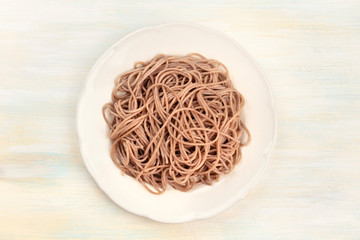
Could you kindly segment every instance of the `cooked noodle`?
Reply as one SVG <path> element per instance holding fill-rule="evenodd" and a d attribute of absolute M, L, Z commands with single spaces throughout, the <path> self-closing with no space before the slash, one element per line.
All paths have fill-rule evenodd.
<path fill-rule="evenodd" d="M 182 57 L 159 55 L 149 61 L 136 63 L 134 69 L 120 75 L 115 79 L 115 86 L 112 92 L 112 101 L 103 106 L 103 116 L 110 129 L 110 139 L 112 140 L 111 157 L 118 168 L 144 185 L 147 190 L 155 194 L 162 194 L 168 185 L 181 191 L 189 191 L 196 183 L 203 183 L 209 185 L 218 180 L 221 175 L 230 173 L 241 158 L 241 146 L 245 146 L 250 142 L 251 136 L 248 130 L 240 118 L 241 112 L 245 102 L 243 96 L 233 87 L 226 67 L 221 62 L 207 58 L 195 53 Z"/>

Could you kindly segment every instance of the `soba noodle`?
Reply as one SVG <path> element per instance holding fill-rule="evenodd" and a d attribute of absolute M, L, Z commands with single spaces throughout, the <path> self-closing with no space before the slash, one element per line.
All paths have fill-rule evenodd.
<path fill-rule="evenodd" d="M 199 54 L 194 53 L 181 57 L 158 55 L 149 61 L 135 63 L 134 69 L 120 75 L 115 79 L 115 86 L 111 94 L 112 101 L 103 106 L 103 116 L 110 129 L 109 135 L 112 142 L 111 157 L 116 166 L 126 174 L 133 177 L 152 193 L 157 194 L 163 193 L 168 185 L 180 191 L 189 191 L 197 182 L 210 185 L 222 175 L 230 173 L 241 158 L 241 147 L 247 145 L 251 139 L 251 135 L 240 117 L 245 102 L 243 97 L 232 85 L 227 68 L 219 61 L 206 58 Z"/>

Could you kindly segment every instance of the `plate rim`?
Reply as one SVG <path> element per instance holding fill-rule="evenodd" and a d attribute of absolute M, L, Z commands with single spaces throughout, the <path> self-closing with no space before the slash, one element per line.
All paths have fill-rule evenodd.
<path fill-rule="evenodd" d="M 168 23 L 144 27 L 129 33 L 113 44 L 100 56 L 92 66 L 81 86 L 81 91 L 77 105 L 76 112 L 76 133 L 77 131 L 79 149 L 82 160 L 88 172 L 97 185 L 107 197 L 108 197 L 118 206 L 127 211 L 136 215 L 150 219 L 158 222 L 167 223 L 183 223 L 208 218 L 219 214 L 230 208 L 245 197 L 260 181 L 268 166 L 271 154 L 276 144 L 277 132 L 277 118 L 272 89 L 269 80 L 260 66 L 249 52 L 237 41 L 224 33 L 202 25 L 188 22 L 171 22 Z M 242 51 L 245 56 L 249 59 L 261 76 L 264 81 L 271 100 L 268 105 L 273 118 L 272 120 L 274 124 L 273 136 L 271 140 L 271 144 L 268 151 L 264 157 L 265 161 L 264 167 L 258 171 L 257 178 L 253 182 L 243 193 L 235 194 L 233 198 L 214 210 L 195 214 L 196 213 L 192 213 L 180 218 L 167 218 L 150 216 L 140 211 L 136 211 L 136 209 L 129 209 L 121 205 L 107 193 L 101 183 L 95 179 L 95 170 L 91 167 L 85 154 L 83 144 L 84 140 L 82 140 L 80 133 L 80 118 L 82 106 L 84 103 L 84 97 L 89 87 L 89 80 L 94 72 L 108 54 L 119 44 L 132 36 L 144 31 L 158 29 L 173 26 L 185 26 L 194 27 L 217 35 L 225 39 L 233 44 Z"/>

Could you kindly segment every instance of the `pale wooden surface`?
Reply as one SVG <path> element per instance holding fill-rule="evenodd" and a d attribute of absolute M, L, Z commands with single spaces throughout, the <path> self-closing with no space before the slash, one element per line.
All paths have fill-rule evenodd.
<path fill-rule="evenodd" d="M 60 238 L 83 239 L 237 239 L 360 239 L 360 74 L 360 1 L 288 1 L 284 0 L 270 1 L 174 1 L 96 1 L 84 0 L 80 1 L 0 0 L 0 239 L 55 239 Z M 80 91 L 86 75 L 98 57 L 115 42 L 126 34 L 145 26 L 179 20 L 198 23 L 225 32 L 240 42 L 256 59 L 265 71 L 272 85 L 278 117 L 278 138 L 268 169 L 258 186 L 243 200 L 224 213 L 209 219 L 190 223 L 169 225 L 154 222 L 128 213 L 111 202 L 98 188 L 85 169 L 79 153 L 75 125 L 75 112 Z"/>

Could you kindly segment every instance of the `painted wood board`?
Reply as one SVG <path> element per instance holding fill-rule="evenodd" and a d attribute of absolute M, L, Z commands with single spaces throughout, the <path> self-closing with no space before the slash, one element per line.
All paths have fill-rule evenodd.
<path fill-rule="evenodd" d="M 163 0 L 145 1 L 88 1 L 0 0 L 0 239 L 235 239 L 360 239 L 360 103 L 360 1 L 326 1 L 267 1 L 203 0 L 167 1 Z M 77 102 L 87 73 L 98 57 L 115 42 L 127 34 L 140 28 L 175 21 L 184 21 L 198 23 L 226 33 L 241 43 L 256 59 L 268 77 L 273 90 L 278 120 L 278 132 L 277 141 L 267 171 L 258 185 L 247 197 L 225 212 L 209 219 L 183 224 L 162 224 L 130 214 L 117 206 L 103 194 L 86 171 L 79 152 L 75 124 Z"/>

